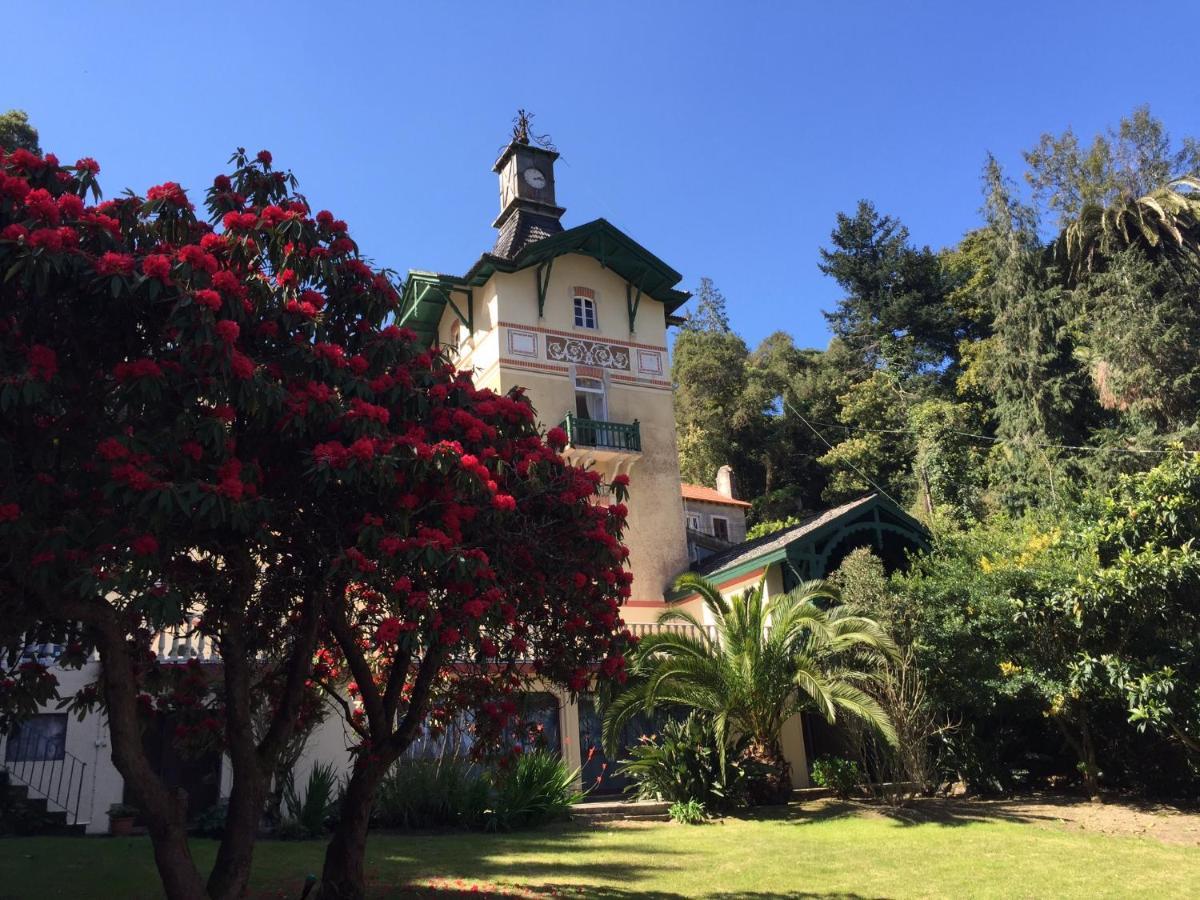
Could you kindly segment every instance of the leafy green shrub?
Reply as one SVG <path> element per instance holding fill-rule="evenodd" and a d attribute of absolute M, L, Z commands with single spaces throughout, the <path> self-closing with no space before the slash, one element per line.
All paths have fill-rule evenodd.
<path fill-rule="evenodd" d="M 579 777 L 579 771 L 571 772 L 557 755 L 539 750 L 520 755 L 509 769 L 492 774 L 493 791 L 492 804 L 485 823 L 488 830 L 505 831 L 534 826 L 566 817 L 572 806 L 584 799 L 585 793 L 576 790 L 574 786 Z"/>
<path fill-rule="evenodd" d="M 682 721 L 669 721 L 663 725 L 660 734 L 646 738 L 630 750 L 630 759 L 622 761 L 621 773 L 631 779 L 630 790 L 640 799 L 657 799 L 683 803 L 694 801 L 709 809 L 726 809 L 743 804 L 746 798 L 749 763 L 741 758 L 745 742 L 726 748 L 725 763 L 722 767 L 719 742 L 713 729 L 703 717 L 692 714 Z"/>
<path fill-rule="evenodd" d="M 299 797 L 295 789 L 294 774 L 289 772 L 284 788 L 283 799 L 287 814 L 276 833 L 281 837 L 292 839 L 301 839 L 319 836 L 324 833 L 328 820 L 335 815 L 340 801 L 341 781 L 332 763 L 314 763 L 306 783 L 303 799 Z"/>
<path fill-rule="evenodd" d="M 676 801 L 669 808 L 668 813 L 672 820 L 681 824 L 695 825 L 704 823 L 708 816 L 704 804 L 696 800 Z"/>
<path fill-rule="evenodd" d="M 199 813 L 193 820 L 190 827 L 190 833 L 200 837 L 219 839 L 223 836 L 228 812 L 228 804 L 226 800 L 222 800 Z"/>
<path fill-rule="evenodd" d="M 812 781 L 819 787 L 830 788 L 840 799 L 849 799 L 863 781 L 861 769 L 857 763 L 847 759 L 831 757 L 824 757 L 815 760 L 812 766 Z"/>
<path fill-rule="evenodd" d="M 486 777 L 476 766 L 454 755 L 430 760 L 400 760 L 386 775 L 377 793 L 372 818 L 373 824 L 384 827 L 411 829 L 458 827 L 477 828 L 482 826 L 489 800 L 490 786 Z"/>

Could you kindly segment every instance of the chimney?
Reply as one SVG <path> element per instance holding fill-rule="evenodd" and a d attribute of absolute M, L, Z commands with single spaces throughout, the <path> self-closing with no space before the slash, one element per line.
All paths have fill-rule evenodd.
<path fill-rule="evenodd" d="M 716 489 L 718 493 L 730 499 L 735 499 L 734 476 L 731 465 L 723 465 L 718 469 L 716 477 Z"/>

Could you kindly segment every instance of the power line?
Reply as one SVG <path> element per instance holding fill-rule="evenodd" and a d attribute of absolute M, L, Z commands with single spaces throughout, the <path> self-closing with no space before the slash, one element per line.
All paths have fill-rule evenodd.
<path fill-rule="evenodd" d="M 1194 455 L 1200 454 L 1200 450 L 1194 450 L 1183 448 L 1170 449 L 1113 447 L 1040 443 L 1029 443 L 1024 446 L 1039 449 L 1054 449 L 1093 452 L 1167 455 L 1178 452 Z M 920 430 L 915 428 L 877 429 L 831 423 L 816 422 L 820 427 L 879 434 L 921 434 Z M 1011 440 L 994 436 L 983 435 L 945 427 L 945 432 L 997 444 L 1014 444 Z M 791 404 L 784 398 L 785 404 L 828 446 L 828 442 L 820 435 L 809 421 L 799 414 Z"/>
<path fill-rule="evenodd" d="M 834 450 L 834 446 L 787 400 L 785 395 L 783 401 L 786 407 L 790 409 L 830 450 Z M 898 506 L 903 506 L 883 488 L 847 459 L 845 463 L 870 485 Z"/>

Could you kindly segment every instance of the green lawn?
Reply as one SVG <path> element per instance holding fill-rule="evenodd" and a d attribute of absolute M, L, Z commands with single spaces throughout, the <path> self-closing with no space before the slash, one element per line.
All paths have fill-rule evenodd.
<path fill-rule="evenodd" d="M 413 896 L 407 885 L 435 883 L 437 897 L 501 886 L 522 896 L 576 896 L 614 898 L 742 897 L 843 898 L 918 897 L 1186 897 L 1200 891 L 1200 848 L 1165 845 L 1153 839 L 1092 835 L 1047 824 L 965 817 L 938 823 L 911 824 L 840 805 L 789 810 L 785 815 L 739 819 L 697 827 L 656 824 L 553 828 L 514 835 L 374 835 L 370 847 L 370 877 L 377 897 Z M 81 839 L 22 838 L 0 840 L 0 898 L 134 898 L 159 896 L 148 843 L 145 838 Z M 253 894 L 258 897 L 297 897 L 306 872 L 319 871 L 323 844 L 264 842 L 258 847 Z M 212 860 L 214 843 L 197 840 L 194 852 L 203 863 Z"/>

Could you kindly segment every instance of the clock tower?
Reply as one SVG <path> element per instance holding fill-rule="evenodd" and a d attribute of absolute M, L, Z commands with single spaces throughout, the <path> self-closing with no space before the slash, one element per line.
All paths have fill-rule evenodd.
<path fill-rule="evenodd" d="M 515 257 L 526 245 L 564 230 L 559 219 L 566 210 L 555 203 L 554 161 L 560 156 L 557 152 L 531 143 L 522 135 L 514 138 L 493 166 L 493 171 L 499 175 L 500 197 L 500 213 L 492 224 L 499 232 L 493 254 L 508 259 Z"/>

